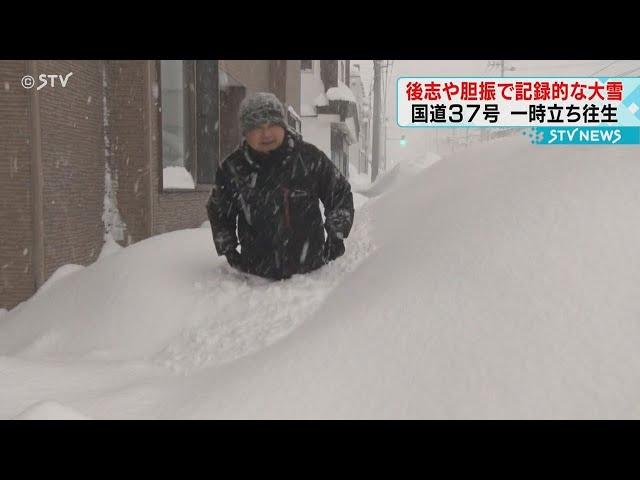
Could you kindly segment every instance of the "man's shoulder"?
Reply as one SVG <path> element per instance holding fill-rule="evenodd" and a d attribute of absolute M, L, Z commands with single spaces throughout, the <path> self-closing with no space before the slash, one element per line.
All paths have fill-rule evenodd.
<path fill-rule="evenodd" d="M 222 159 L 221 165 L 232 163 L 236 163 L 244 158 L 244 151 L 242 147 L 243 146 L 238 146 L 235 150 Z"/>
<path fill-rule="evenodd" d="M 241 145 L 221 160 L 219 168 L 226 171 L 226 172 L 231 173 L 236 170 L 240 164 L 246 161 L 245 159 L 244 150 Z"/>
<path fill-rule="evenodd" d="M 299 141 L 301 151 L 315 153 L 321 150 L 315 145 L 301 138 Z"/>
<path fill-rule="evenodd" d="M 322 150 L 312 143 L 306 141 L 301 139 L 300 142 L 300 150 L 303 156 L 308 159 L 313 160 L 321 161 L 326 155 Z"/>

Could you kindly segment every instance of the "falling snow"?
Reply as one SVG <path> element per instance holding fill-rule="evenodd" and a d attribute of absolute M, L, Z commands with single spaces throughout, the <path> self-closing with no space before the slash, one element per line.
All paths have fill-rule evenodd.
<path fill-rule="evenodd" d="M 368 174 L 349 164 L 356 217 L 344 256 L 312 273 L 277 282 L 239 273 L 214 252 L 209 221 L 198 227 L 160 234 L 134 244 L 118 209 L 117 137 L 111 133 L 106 69 L 103 65 L 102 102 L 104 153 L 103 246 L 95 265 L 62 265 L 27 301 L 12 310 L 0 309 L 0 418 L 32 419 L 149 418 L 640 418 L 636 380 L 640 359 L 636 352 L 640 334 L 637 320 L 640 262 L 640 220 L 636 213 L 640 172 L 635 151 L 613 148 L 606 153 L 581 147 L 542 151 L 511 139 L 470 147 L 442 158 L 423 146 L 405 148 L 398 159 L 390 147 L 389 162 L 372 185 Z M 289 116 L 313 123 L 317 107 L 333 101 L 357 102 L 353 92 L 340 80 L 337 87 L 308 97 L 298 113 L 289 106 Z M 163 168 L 164 188 L 195 188 L 194 178 L 184 166 Z M 11 246 L 17 259 L 0 267 L 0 278 L 7 288 L 8 267 L 32 282 L 34 267 L 18 256 L 23 242 Z M 342 122 L 337 127 L 350 141 L 355 139 L 355 126 Z M 18 157 L 6 156 L 9 177 L 18 174 Z M 56 168 L 69 165 L 63 151 L 51 154 Z M 346 216 L 330 215 L 325 224 L 348 222 Z M 243 213 L 250 224 L 252 212 L 240 196 Z M 137 194 L 145 177 L 138 175 L 132 189 Z M 310 240 L 303 245 L 299 261 L 305 262 Z M 156 101 L 161 95 L 156 81 L 150 91 Z M 353 145 L 371 160 L 369 148 Z M 255 188 L 257 175 L 248 179 Z"/>

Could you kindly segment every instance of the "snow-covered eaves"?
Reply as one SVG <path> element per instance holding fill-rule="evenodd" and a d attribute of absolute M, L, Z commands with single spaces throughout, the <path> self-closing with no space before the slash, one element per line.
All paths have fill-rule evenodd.
<path fill-rule="evenodd" d="M 353 93 L 349 87 L 345 84 L 343 82 L 339 82 L 338 87 L 333 87 L 327 90 L 326 95 L 327 98 L 332 101 L 344 101 L 353 103 L 357 103 L 356 99 Z"/>

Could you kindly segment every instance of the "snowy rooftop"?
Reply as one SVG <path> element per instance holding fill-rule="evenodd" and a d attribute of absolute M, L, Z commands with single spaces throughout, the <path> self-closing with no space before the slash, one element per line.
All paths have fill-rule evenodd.
<path fill-rule="evenodd" d="M 314 103 L 315 106 L 320 107 L 328 106 L 329 105 L 329 101 L 326 94 L 325 93 L 321 93 L 315 98 Z"/>
<path fill-rule="evenodd" d="M 327 98 L 332 101 L 348 101 L 346 102 L 356 103 L 356 99 L 353 93 L 349 87 L 345 84 L 343 82 L 339 81 L 338 87 L 333 87 L 327 90 L 326 95 Z"/>

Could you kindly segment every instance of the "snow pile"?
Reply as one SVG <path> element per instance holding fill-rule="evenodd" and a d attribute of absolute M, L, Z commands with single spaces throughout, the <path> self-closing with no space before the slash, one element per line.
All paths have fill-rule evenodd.
<path fill-rule="evenodd" d="M 59 275 L 71 269 L 77 272 L 55 283 L 57 288 L 47 288 L 6 315 L 0 326 L 0 355 L 18 355 L 24 358 L 41 358 L 61 360 L 151 360 L 179 371 L 189 371 L 204 366 L 227 362 L 261 349 L 283 337 L 311 316 L 333 288 L 373 250 L 368 238 L 366 221 L 361 223 L 347 241 L 349 254 L 309 275 L 298 275 L 288 281 L 274 282 L 240 274 L 228 266 L 225 259 L 216 255 L 209 228 L 188 229 L 156 236 L 121 249 L 118 253 L 82 269 L 64 268 Z"/>
<path fill-rule="evenodd" d="M 349 176 L 348 180 L 352 188 L 352 192 L 359 192 L 365 190 L 371 186 L 371 173 L 358 173 L 358 168 L 349 162 Z"/>
<path fill-rule="evenodd" d="M 333 87 L 327 90 L 326 97 L 331 101 L 345 101 L 353 103 L 356 103 L 356 99 L 353 93 L 349 87 L 345 84 L 339 80 L 338 87 Z"/>
<path fill-rule="evenodd" d="M 285 337 L 310 318 L 344 276 L 356 269 L 359 263 L 374 250 L 364 229 L 359 229 L 346 241 L 350 250 L 349 255 L 320 269 L 305 275 L 295 275 L 287 281 L 274 282 L 253 276 L 245 276 L 226 266 L 222 267 L 218 276 L 196 286 L 202 293 L 202 298 L 197 306 L 200 318 L 197 324 L 185 329 L 156 359 L 160 364 L 180 372 L 189 372 L 202 367 L 227 363 L 260 350 Z"/>
<path fill-rule="evenodd" d="M 118 244 L 111 234 L 106 234 L 104 243 L 100 253 L 97 260 L 101 260 L 106 257 L 118 252 L 122 250 L 122 246 Z"/>
<path fill-rule="evenodd" d="M 378 175 L 375 182 L 365 189 L 361 189 L 359 192 L 368 197 L 374 197 L 398 188 L 409 182 L 414 181 L 418 174 L 435 163 L 440 160 L 440 156 L 432 152 L 428 152 L 422 156 L 418 156 L 410 157 L 401 161 L 396 164 L 388 171 Z"/>
<path fill-rule="evenodd" d="M 373 240 L 380 247 L 330 295 L 316 315 L 276 346 L 224 367 L 208 377 L 208 392 L 190 407 L 191 417 L 239 418 L 639 418 L 640 322 L 640 219 L 638 215 L 640 166 L 633 150 L 622 147 L 603 149 L 584 148 L 543 148 L 512 140 L 476 152 L 453 156 L 425 170 L 403 188 L 373 200 Z"/>
<path fill-rule="evenodd" d="M 38 401 L 54 398 L 98 418 L 640 418 L 640 350 L 640 215 L 640 167 L 634 147 L 540 147 L 514 137 L 470 148 L 423 168 L 429 161 L 403 163 L 385 190 L 357 211 L 345 256 L 311 275 L 274 283 L 233 273 L 214 253 L 210 231 L 200 228 L 174 232 L 144 240 L 67 277 L 48 290 L 4 314 L 0 326 L 0 416 L 12 416 Z M 162 364 L 191 375 L 175 375 Z M 410 179 L 403 174 L 421 167 Z M 137 362 L 108 363 L 117 359 Z"/>
<path fill-rule="evenodd" d="M 352 192 L 352 193 L 354 205 L 355 210 L 358 210 L 363 206 L 369 201 L 369 198 L 357 192 L 353 191 Z"/>
<path fill-rule="evenodd" d="M 73 264 L 67 264 L 58 268 L 49 278 L 45 283 L 41 285 L 36 294 L 40 294 L 50 288 L 56 283 L 72 274 L 73 274 L 84 269 L 85 267 L 81 265 Z"/>
<path fill-rule="evenodd" d="M 163 168 L 163 189 L 195 189 L 195 183 L 192 175 L 187 169 L 181 166 L 169 166 Z"/>
<path fill-rule="evenodd" d="M 200 320 L 188 327 L 156 357 L 155 361 L 178 372 L 189 372 L 202 367 L 227 363 L 260 350 L 285 337 L 311 317 L 343 277 L 354 270 L 374 249 L 368 230 L 368 211 L 361 209 L 369 199 L 355 193 L 354 200 L 359 220 L 346 242 L 348 254 L 320 269 L 305 275 L 294 275 L 290 280 L 275 282 L 250 275 L 241 274 L 223 263 L 214 276 L 196 285 L 197 290 L 201 292 L 201 298 L 196 306 Z"/>
<path fill-rule="evenodd" d="M 110 168 L 108 162 L 105 162 L 105 191 L 103 203 L 103 213 L 102 218 L 104 226 L 104 240 L 107 241 L 110 236 L 119 241 L 124 240 L 124 233 L 126 229 L 126 224 L 122 219 L 119 212 L 117 202 L 117 190 L 116 192 L 117 179 L 112 178 L 112 173 Z"/>
<path fill-rule="evenodd" d="M 28 408 L 13 419 L 17 420 L 90 420 L 92 419 L 69 407 L 54 401 L 42 401 Z"/>
<path fill-rule="evenodd" d="M 159 351 L 184 327 L 197 319 L 197 307 L 204 298 L 197 285 L 218 274 L 215 269 L 221 262 L 213 248 L 210 231 L 202 229 L 188 229 L 152 237 L 122 249 L 119 253 L 96 262 L 57 283 L 56 287 L 43 291 L 7 314 L 0 325 L 0 354 L 17 354 L 27 357 L 41 357 L 65 359 L 94 358 L 111 360 L 144 358 Z"/>

